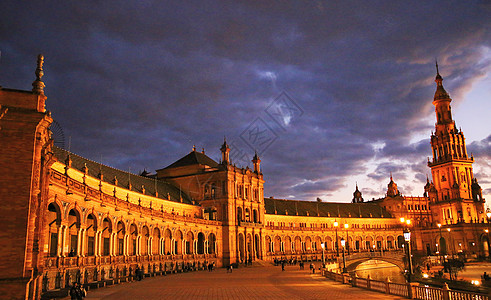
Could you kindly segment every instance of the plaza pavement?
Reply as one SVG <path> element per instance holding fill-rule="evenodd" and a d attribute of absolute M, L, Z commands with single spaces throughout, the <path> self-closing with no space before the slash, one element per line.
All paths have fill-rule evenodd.
<path fill-rule="evenodd" d="M 223 269 L 217 269 L 212 272 L 202 271 L 147 278 L 141 281 L 126 283 L 104 288 L 88 291 L 87 299 L 115 299 L 119 300 L 130 299 L 184 299 L 188 300 L 201 299 L 327 299 L 341 300 L 346 299 L 368 300 L 373 299 L 403 299 L 403 298 L 365 290 L 331 281 L 317 274 L 311 274 L 308 269 L 300 270 L 298 266 L 286 266 L 286 270 L 282 272 L 280 267 L 267 266 L 263 267 L 251 267 L 234 269 L 232 274 Z"/>

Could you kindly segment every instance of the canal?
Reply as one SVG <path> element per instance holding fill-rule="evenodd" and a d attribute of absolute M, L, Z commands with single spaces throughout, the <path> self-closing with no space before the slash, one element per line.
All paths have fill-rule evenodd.
<path fill-rule="evenodd" d="M 370 260 L 361 264 L 356 268 L 355 273 L 358 277 L 367 278 L 369 274 L 371 279 L 376 280 L 385 281 L 388 277 L 391 282 L 398 283 L 405 283 L 405 279 L 400 268 L 393 264 L 382 261 L 376 260 Z"/>

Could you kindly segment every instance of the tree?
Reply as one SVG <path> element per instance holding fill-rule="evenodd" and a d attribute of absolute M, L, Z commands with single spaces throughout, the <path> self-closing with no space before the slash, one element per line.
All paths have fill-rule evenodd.
<path fill-rule="evenodd" d="M 464 269 L 465 265 L 463 260 L 457 259 L 448 259 L 444 264 L 444 271 L 449 273 L 450 279 L 451 280 L 456 280 L 457 278 L 458 272 L 462 271 Z"/>

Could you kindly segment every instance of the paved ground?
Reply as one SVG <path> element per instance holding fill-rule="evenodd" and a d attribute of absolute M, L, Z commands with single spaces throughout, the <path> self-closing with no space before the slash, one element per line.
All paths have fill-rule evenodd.
<path fill-rule="evenodd" d="M 298 266 L 287 266 L 286 271 L 282 272 L 280 267 L 267 266 L 269 267 L 253 267 L 236 269 L 230 274 L 224 269 L 219 269 L 212 272 L 203 271 L 147 278 L 139 282 L 126 283 L 105 288 L 89 291 L 86 299 L 175 299 L 184 299 L 188 300 L 199 299 L 334 299 L 338 300 L 349 299 L 367 300 L 372 299 L 404 299 L 399 297 L 368 291 L 334 282 L 315 274 L 310 274 L 307 266 L 306 270 L 298 270 Z"/>

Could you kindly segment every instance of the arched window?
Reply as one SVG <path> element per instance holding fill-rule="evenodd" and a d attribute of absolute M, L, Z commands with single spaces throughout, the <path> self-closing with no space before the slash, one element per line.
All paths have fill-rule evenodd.
<path fill-rule="evenodd" d="M 87 218 L 87 227 L 86 231 L 87 237 L 87 256 L 94 256 L 95 254 L 95 239 L 97 228 L 97 224 L 95 216 L 91 213 Z"/>
<path fill-rule="evenodd" d="M 58 230 L 61 223 L 61 213 L 59 207 L 53 203 L 49 203 L 48 208 L 47 218 L 49 229 L 49 243 L 48 241 L 49 249 L 48 253 L 50 257 L 54 257 L 58 255 Z"/>

